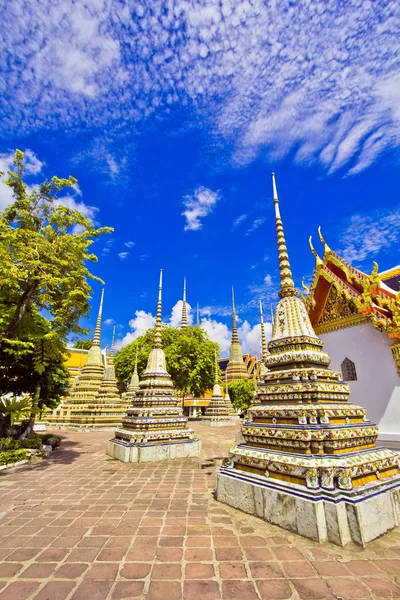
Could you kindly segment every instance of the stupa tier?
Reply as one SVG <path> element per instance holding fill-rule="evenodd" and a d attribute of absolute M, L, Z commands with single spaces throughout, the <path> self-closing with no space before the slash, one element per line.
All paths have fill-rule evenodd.
<path fill-rule="evenodd" d="M 108 364 L 104 366 L 102 352 L 100 347 L 102 314 L 104 295 L 103 289 L 92 345 L 88 353 L 87 361 L 70 390 L 70 395 L 64 399 L 57 408 L 46 415 L 46 419 L 53 428 L 83 429 L 100 428 L 112 428 L 119 424 L 126 410 L 127 404 L 121 398 L 118 391 L 113 360 L 114 342 L 112 344 L 111 353 L 109 357 Z"/>
<path fill-rule="evenodd" d="M 213 392 L 208 406 L 206 409 L 205 414 L 202 420 L 203 422 L 212 426 L 223 426 L 235 424 L 235 420 L 230 410 L 229 404 L 231 405 L 223 395 L 218 380 L 219 365 L 215 359 L 215 382 L 213 388 Z"/>
<path fill-rule="evenodd" d="M 241 347 L 239 341 L 237 327 L 235 306 L 234 297 L 234 289 L 232 286 L 232 336 L 230 348 L 230 355 L 228 364 L 226 370 L 226 375 L 228 382 L 231 381 L 249 378 L 249 374 L 243 360 L 243 356 Z"/>
<path fill-rule="evenodd" d="M 187 428 L 187 419 L 182 413 L 169 373 L 167 372 L 165 356 L 162 346 L 161 335 L 162 323 L 161 319 L 162 309 L 162 273 L 161 271 L 154 343 L 148 359 L 147 367 L 142 376 L 131 406 L 122 420 L 122 426 L 116 429 L 114 438 L 108 443 L 107 450 L 108 455 L 124 462 L 146 462 L 163 460 L 175 458 L 195 457 L 200 454 L 201 442 L 195 438 L 193 431 Z"/>
<path fill-rule="evenodd" d="M 131 403 L 135 397 L 136 393 L 139 388 L 138 364 L 138 350 L 136 346 L 135 363 L 134 370 L 127 390 L 123 396 L 125 401 Z"/>
<path fill-rule="evenodd" d="M 323 350 L 323 342 L 316 336 L 303 303 L 298 297 L 292 278 L 274 178 L 273 186 L 280 272 L 280 300 L 276 308 L 271 339 L 265 361 L 267 370 L 257 392 L 256 402 L 249 410 L 249 417 L 242 427 L 244 443 L 231 450 L 229 466 L 221 468 L 217 476 L 217 496 L 219 500 L 314 540 L 331 542 L 342 545 L 352 541 L 363 545 L 399 524 L 400 490 L 399 456 L 395 451 L 375 446 L 379 428 L 370 422 L 363 407 L 347 403 L 350 390 L 339 373 L 329 369 L 330 357 Z"/>

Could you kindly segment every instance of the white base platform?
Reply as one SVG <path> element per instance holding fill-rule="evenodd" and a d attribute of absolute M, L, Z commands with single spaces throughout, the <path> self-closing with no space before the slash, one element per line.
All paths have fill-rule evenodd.
<path fill-rule="evenodd" d="M 113 439 L 108 442 L 106 450 L 107 455 L 123 462 L 132 462 L 136 463 L 161 461 L 174 459 L 198 457 L 201 451 L 201 441 L 196 439 L 192 441 L 188 442 L 166 444 L 134 446 L 122 443 Z"/>
<path fill-rule="evenodd" d="M 279 481 L 239 471 L 229 467 L 221 467 L 216 476 L 216 495 L 218 500 L 242 511 L 259 517 L 268 522 L 321 543 L 328 542 L 343 546 L 353 541 L 363 546 L 400 524 L 400 479 L 384 482 L 355 491 L 310 489 L 294 484 L 284 484 Z"/>

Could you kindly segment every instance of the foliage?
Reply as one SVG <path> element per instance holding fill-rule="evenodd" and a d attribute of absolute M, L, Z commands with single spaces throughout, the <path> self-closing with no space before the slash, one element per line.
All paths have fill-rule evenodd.
<path fill-rule="evenodd" d="M 29 455 L 27 451 L 22 449 L 14 450 L 0 452 L 0 466 L 6 465 L 19 462 L 28 459 Z"/>
<path fill-rule="evenodd" d="M 73 346 L 73 348 L 81 349 L 90 350 L 91 347 L 93 342 L 89 339 L 84 339 L 82 340 L 78 340 Z"/>
<path fill-rule="evenodd" d="M 199 397 L 208 389 L 213 387 L 215 372 L 215 354 L 219 354 L 219 345 L 210 341 L 205 331 L 194 327 L 188 327 L 183 329 L 167 328 L 162 329 L 162 342 L 166 357 L 167 367 L 175 387 L 182 394 L 190 392 Z M 148 357 L 153 345 L 154 335 L 154 329 L 150 329 L 130 344 L 121 349 L 115 356 L 115 367 L 117 378 L 122 382 L 129 382 L 134 368 L 136 351 L 138 348 L 138 372 L 140 376 L 146 368 Z"/>
<path fill-rule="evenodd" d="M 246 411 L 249 407 L 252 401 L 254 393 L 256 386 L 254 381 L 249 379 L 240 379 L 242 380 L 232 381 L 228 383 L 228 390 L 230 398 L 235 409 L 238 409 L 242 411 Z"/>
<path fill-rule="evenodd" d="M 13 426 L 15 422 L 28 418 L 34 409 L 33 408 L 32 397 L 28 394 L 23 394 L 20 396 L 14 396 L 10 393 L 0 397 L 0 413 L 7 423 L 11 426 Z"/>
<path fill-rule="evenodd" d="M 32 449 L 40 449 L 43 443 L 44 443 L 42 439 L 39 435 L 33 435 L 27 439 L 17 440 L 10 437 L 0 438 L 0 452 L 2 452 L 27 448 Z"/>
<path fill-rule="evenodd" d="M 5 183 L 13 190 L 14 200 L 0 215 L 0 393 L 31 393 L 36 407 L 57 405 L 68 384 L 68 373 L 64 365 L 67 335 L 71 333 L 81 334 L 85 331 L 79 326 L 80 318 L 89 313 L 90 286 L 88 280 L 93 279 L 100 280 L 88 271 L 87 262 L 97 262 L 97 257 L 88 249 L 101 234 L 112 232 L 111 227 L 96 228 L 92 221 L 77 210 L 64 206 L 62 194 L 77 183 L 73 177 L 62 179 L 55 177 L 36 186 L 29 186 L 23 181 L 24 165 L 24 154 L 17 149 L 14 156 L 14 172 L 9 171 Z M 33 410 L 30 419 L 30 427 L 33 422 Z"/>

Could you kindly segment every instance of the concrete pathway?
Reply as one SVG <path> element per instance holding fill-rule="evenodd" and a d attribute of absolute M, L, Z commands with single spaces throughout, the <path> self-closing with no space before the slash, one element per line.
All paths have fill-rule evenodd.
<path fill-rule="evenodd" d="M 122 464 L 105 456 L 104 449 L 111 432 L 82 433 L 63 432 L 64 440 L 61 448 L 50 460 L 0 475 L 0 600 L 104 600 L 133 599 L 158 600 L 216 600 L 333 599 L 400 598 L 400 530 L 394 531 L 364 549 L 354 546 L 343 549 L 330 545 L 321 546 L 220 504 L 213 499 L 214 475 L 213 469 L 201 469 L 198 459 L 146 465 Z M 235 436 L 236 427 L 211 428 L 196 422 L 193 426 L 203 441 L 204 458 L 225 455 Z"/>

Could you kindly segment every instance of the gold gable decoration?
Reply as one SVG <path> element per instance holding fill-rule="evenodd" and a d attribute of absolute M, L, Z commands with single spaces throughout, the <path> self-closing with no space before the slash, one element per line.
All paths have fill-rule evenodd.
<path fill-rule="evenodd" d="M 346 294 L 340 290 L 333 284 L 331 284 L 325 305 L 314 329 L 317 334 L 325 333 L 345 327 L 350 327 L 359 324 L 365 320 L 360 315 L 353 298 L 348 298 Z"/>
<path fill-rule="evenodd" d="M 391 350 L 396 364 L 398 374 L 400 375 L 400 343 L 398 343 L 391 346 Z"/>

